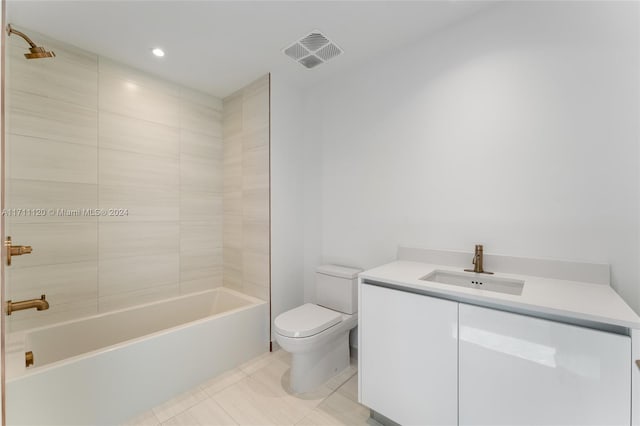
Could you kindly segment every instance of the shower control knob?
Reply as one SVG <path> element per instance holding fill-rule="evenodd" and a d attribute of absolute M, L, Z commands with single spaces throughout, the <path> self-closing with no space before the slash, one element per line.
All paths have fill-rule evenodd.
<path fill-rule="evenodd" d="M 6 253 L 7 265 L 10 266 L 13 256 L 19 256 L 24 254 L 28 254 L 32 253 L 32 246 L 12 245 L 12 241 L 10 236 L 8 236 L 5 242 Z"/>

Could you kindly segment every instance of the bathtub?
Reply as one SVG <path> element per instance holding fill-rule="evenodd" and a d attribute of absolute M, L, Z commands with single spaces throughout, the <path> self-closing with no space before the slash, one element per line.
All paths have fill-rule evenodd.
<path fill-rule="evenodd" d="M 7 339 L 6 376 L 7 425 L 97 425 L 118 424 L 268 350 L 268 303 L 225 288 L 212 290 L 188 295 L 9 335 Z M 25 368 L 25 351 L 33 351 L 34 365 Z"/>

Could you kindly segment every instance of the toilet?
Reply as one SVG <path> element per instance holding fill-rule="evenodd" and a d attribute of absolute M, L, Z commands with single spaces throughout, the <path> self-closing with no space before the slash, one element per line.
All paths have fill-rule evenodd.
<path fill-rule="evenodd" d="M 361 269 L 335 265 L 321 265 L 316 270 L 316 292 L 317 304 L 307 303 L 278 315 L 274 321 L 275 337 L 281 348 L 292 355 L 290 375 L 290 386 L 294 393 L 309 392 L 348 367 L 350 363 L 349 344 L 349 333 L 357 324 L 357 276 Z"/>

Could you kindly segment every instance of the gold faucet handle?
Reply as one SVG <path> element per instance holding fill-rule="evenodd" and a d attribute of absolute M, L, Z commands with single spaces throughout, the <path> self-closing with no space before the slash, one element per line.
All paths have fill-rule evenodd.
<path fill-rule="evenodd" d="M 29 254 L 33 251 L 31 246 L 12 246 L 11 248 L 12 256 L 17 256 L 25 254 Z"/>
<path fill-rule="evenodd" d="M 33 251 L 31 246 L 13 245 L 12 240 L 10 236 L 8 236 L 5 242 L 6 251 L 6 255 L 7 265 L 10 266 L 11 264 L 11 260 L 12 256 L 18 256 L 26 254 L 30 254 Z"/>

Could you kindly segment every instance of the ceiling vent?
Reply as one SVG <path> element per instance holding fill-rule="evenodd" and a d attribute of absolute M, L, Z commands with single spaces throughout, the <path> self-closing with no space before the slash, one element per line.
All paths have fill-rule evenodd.
<path fill-rule="evenodd" d="M 308 69 L 314 68 L 340 55 L 343 51 L 336 44 L 332 42 L 318 30 L 315 30 L 283 50 L 283 53 Z"/>

